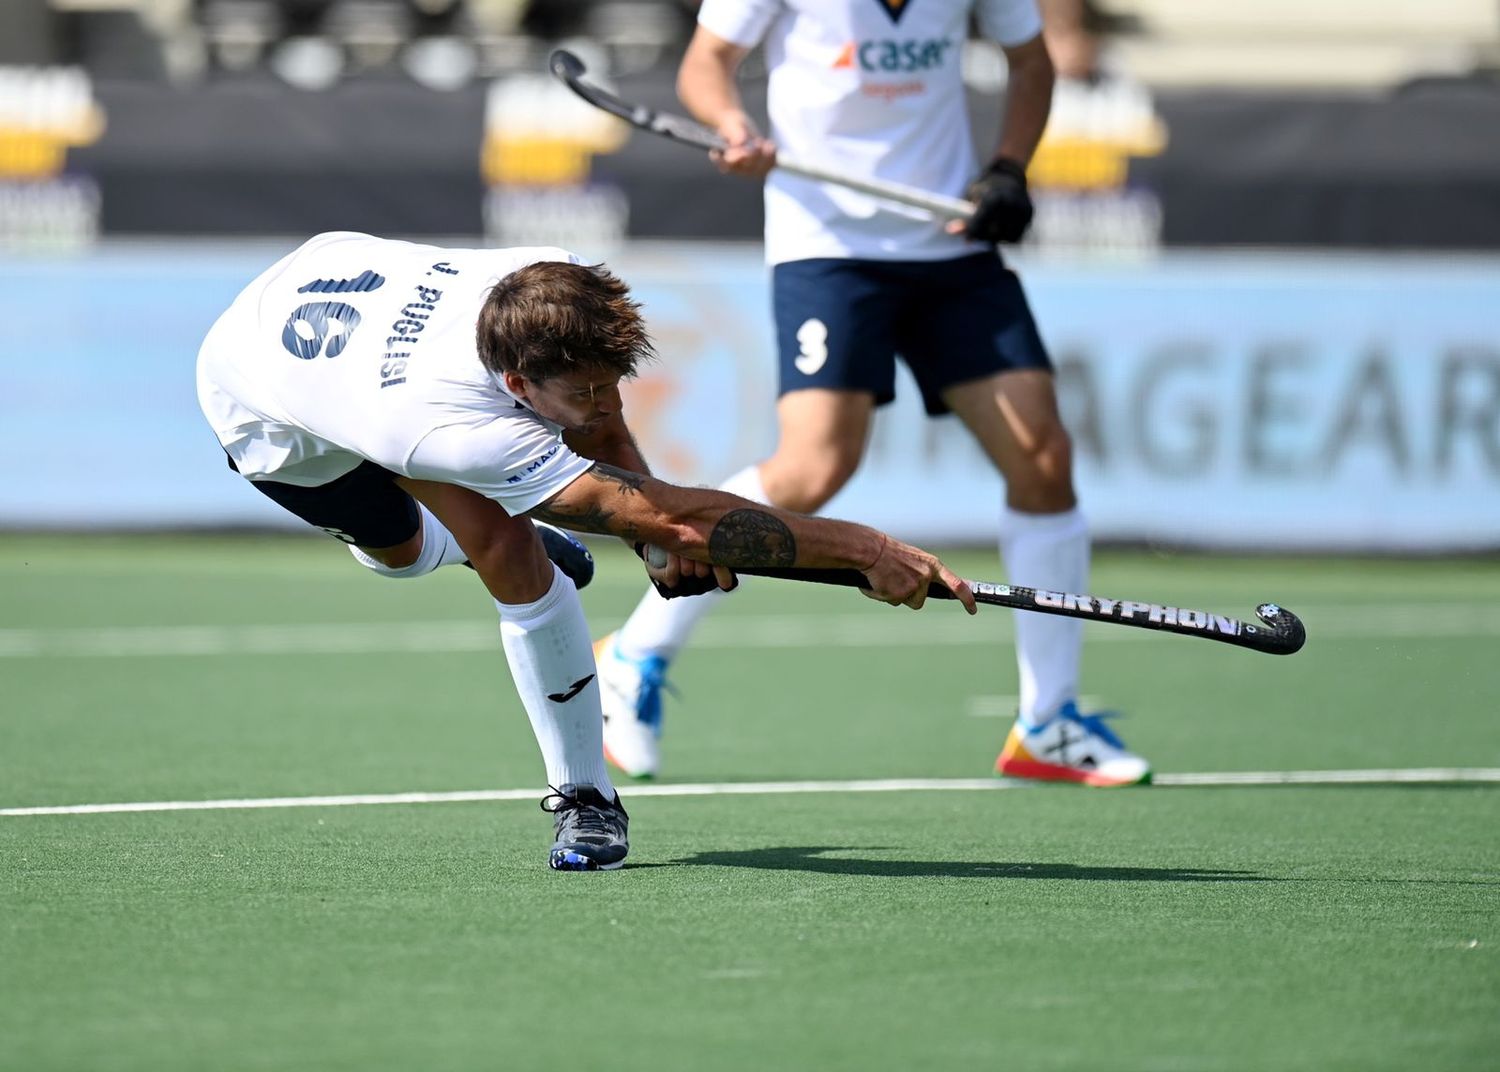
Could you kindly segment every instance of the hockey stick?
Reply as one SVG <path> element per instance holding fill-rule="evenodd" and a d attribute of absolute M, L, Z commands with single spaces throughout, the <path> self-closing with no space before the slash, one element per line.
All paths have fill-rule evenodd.
<path fill-rule="evenodd" d="M 978 603 L 1167 632 L 1213 640 L 1270 654 L 1291 655 L 1302 648 L 1306 637 L 1304 624 L 1294 613 L 1273 603 L 1262 603 L 1254 610 L 1261 624 L 1253 624 L 1207 612 L 1142 602 L 1114 600 L 1094 596 L 1040 591 L 1026 587 L 978 581 L 968 581 Z M 770 577 L 868 589 L 869 581 L 857 570 L 757 567 L 735 569 L 738 574 Z M 928 598 L 955 599 L 953 592 L 935 582 L 929 586 Z"/>
<path fill-rule="evenodd" d="M 639 129 L 704 150 L 727 149 L 727 143 L 716 132 L 689 119 L 629 103 L 585 79 L 586 66 L 570 51 L 559 49 L 552 53 L 549 62 L 551 72 L 587 103 L 619 118 Z M 776 167 L 785 172 L 846 187 L 882 199 L 923 209 L 941 218 L 967 220 L 975 210 L 972 202 L 929 192 L 901 184 L 851 175 L 778 155 Z"/>

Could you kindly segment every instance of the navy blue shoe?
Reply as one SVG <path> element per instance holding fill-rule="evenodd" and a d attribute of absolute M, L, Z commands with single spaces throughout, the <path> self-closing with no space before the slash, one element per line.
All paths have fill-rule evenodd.
<path fill-rule="evenodd" d="M 592 555 L 585 545 L 569 533 L 546 523 L 532 521 L 541 539 L 548 557 L 558 568 L 580 590 L 587 586 L 594 576 L 595 563 Z"/>
<path fill-rule="evenodd" d="M 553 870 L 576 871 L 612 870 L 622 867 L 628 852 L 628 816 L 616 794 L 613 801 L 606 799 L 594 786 L 566 784 L 560 787 L 551 787 L 553 791 L 541 801 L 541 809 L 554 815 L 555 839 L 549 854 L 549 865 Z"/>

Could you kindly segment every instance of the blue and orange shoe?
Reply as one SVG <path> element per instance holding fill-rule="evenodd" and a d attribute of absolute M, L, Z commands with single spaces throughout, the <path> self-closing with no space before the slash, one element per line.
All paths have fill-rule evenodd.
<path fill-rule="evenodd" d="M 1105 722 L 1106 714 L 1081 715 L 1071 700 L 1062 707 L 1054 718 L 1039 726 L 1027 727 L 1019 718 L 1013 727 L 995 764 L 995 773 L 1008 777 L 1108 787 L 1148 784 L 1152 776 L 1150 764 L 1143 758 L 1130 752 Z"/>
<path fill-rule="evenodd" d="M 667 661 L 658 655 L 633 660 L 619 653 L 613 632 L 596 642 L 594 648 L 604 722 L 603 735 L 605 758 L 614 766 L 632 778 L 654 778 L 659 772 L 662 717 L 662 691 L 672 691 L 666 680 Z"/>

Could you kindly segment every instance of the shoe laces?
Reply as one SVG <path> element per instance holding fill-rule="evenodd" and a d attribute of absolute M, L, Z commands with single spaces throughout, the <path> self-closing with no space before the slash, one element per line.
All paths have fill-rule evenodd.
<path fill-rule="evenodd" d="M 1121 717 L 1121 713 L 1114 711 L 1102 711 L 1087 715 L 1080 714 L 1074 704 L 1070 702 L 1059 711 L 1058 716 L 1081 726 L 1088 732 L 1097 736 L 1111 746 L 1122 751 L 1128 750 L 1126 746 L 1105 720 Z"/>
<path fill-rule="evenodd" d="M 570 829 L 577 834 L 592 834 L 612 837 L 617 834 L 617 824 L 613 814 L 619 809 L 607 802 L 602 806 L 584 800 L 580 791 L 572 786 L 566 787 L 569 791 L 548 785 L 552 792 L 541 799 L 540 808 L 545 812 L 561 816 Z M 594 793 L 602 802 L 603 796 L 594 789 Z"/>

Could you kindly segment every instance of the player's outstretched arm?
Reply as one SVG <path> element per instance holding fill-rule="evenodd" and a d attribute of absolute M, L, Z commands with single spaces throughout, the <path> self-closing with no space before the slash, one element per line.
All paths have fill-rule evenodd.
<path fill-rule="evenodd" d="M 731 568 L 762 566 L 857 569 L 867 576 L 875 599 L 920 608 L 933 581 L 946 586 L 972 614 L 976 609 L 970 588 L 935 557 L 867 526 L 788 513 L 717 490 L 685 488 L 600 463 L 529 513 L 532 518 L 577 531 L 611 534 L 632 542 L 651 544 L 685 558 Z"/>

